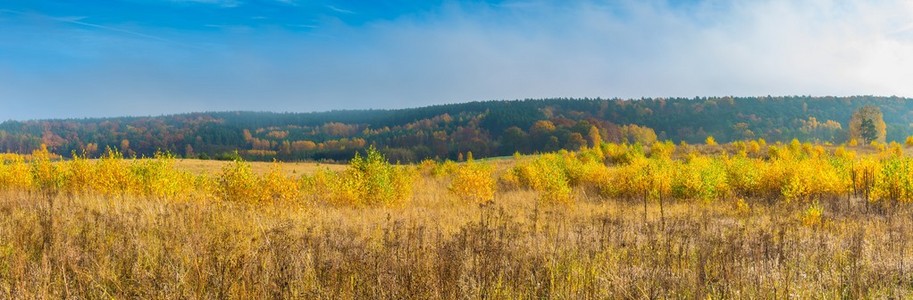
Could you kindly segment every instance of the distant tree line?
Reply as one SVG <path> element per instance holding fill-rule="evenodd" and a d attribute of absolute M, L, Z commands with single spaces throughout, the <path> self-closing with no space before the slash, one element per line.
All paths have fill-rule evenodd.
<path fill-rule="evenodd" d="M 603 141 L 649 144 L 657 140 L 698 143 L 712 135 L 719 142 L 761 138 L 771 141 L 803 140 L 838 143 L 848 141 L 851 135 L 882 140 L 901 141 L 913 133 L 913 102 L 906 98 L 863 96 L 849 97 L 719 97 L 616 99 L 538 99 L 474 102 L 392 110 L 352 110 L 311 113 L 227 112 L 206 112 L 164 116 L 18 121 L 0 122 L 0 152 L 28 153 L 45 143 L 52 151 L 68 156 L 74 153 L 93 157 L 102 154 L 105 148 L 117 148 L 129 156 L 151 156 L 157 151 L 166 151 L 185 157 L 224 159 L 239 155 L 256 160 L 348 160 L 357 152 L 373 144 L 390 159 L 407 162 L 429 158 L 456 159 L 463 153 L 472 152 L 476 158 L 581 148 Z M 853 114 L 865 106 L 879 108 L 883 123 L 871 122 L 872 118 Z"/>

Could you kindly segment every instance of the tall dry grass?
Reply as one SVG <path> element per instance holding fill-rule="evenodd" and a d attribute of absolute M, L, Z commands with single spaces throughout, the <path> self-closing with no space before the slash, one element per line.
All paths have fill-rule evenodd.
<path fill-rule="evenodd" d="M 275 205 L 253 206 L 229 202 L 175 201 L 153 198 L 104 199 L 99 197 L 59 195 L 47 200 L 37 193 L 4 193 L 0 202 L 0 299 L 74 298 L 153 298 L 160 299 L 257 298 L 343 299 L 392 298 L 772 298 L 909 298 L 913 280 L 910 273 L 913 210 L 904 207 L 880 212 L 867 211 L 861 203 L 822 204 L 819 222 L 802 223 L 808 207 L 797 204 L 709 205 L 699 201 L 681 201 L 665 204 L 665 226 L 661 226 L 658 203 L 650 203 L 646 223 L 641 216 L 642 203 L 588 198 L 581 189 L 576 191 L 582 200 L 575 206 L 543 206 L 534 192 L 520 190 L 498 193 L 493 202 L 477 205 L 448 194 L 444 179 L 424 178 L 417 183 L 415 199 L 409 206 L 353 208 L 325 205 L 309 207 Z"/>

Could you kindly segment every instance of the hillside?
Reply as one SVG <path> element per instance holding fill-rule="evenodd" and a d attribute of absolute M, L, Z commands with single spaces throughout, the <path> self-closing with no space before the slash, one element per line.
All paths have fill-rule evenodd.
<path fill-rule="evenodd" d="M 0 152 L 28 153 L 45 143 L 55 153 L 85 153 L 89 156 L 98 156 L 107 147 L 117 147 L 128 155 L 152 156 L 158 149 L 186 157 L 227 158 L 236 150 L 248 160 L 347 160 L 357 151 L 373 144 L 392 160 L 415 161 L 427 158 L 458 158 L 461 153 L 472 152 L 475 157 L 484 157 L 580 148 L 598 139 L 611 142 L 649 143 L 656 139 L 696 143 L 711 135 L 721 142 L 758 138 L 774 141 L 787 141 L 793 139 L 838 143 L 846 142 L 848 122 L 854 110 L 865 105 L 875 105 L 883 111 L 888 141 L 903 141 L 906 136 L 913 134 L 913 102 L 906 98 L 862 96 L 850 97 L 767 97 L 651 98 L 633 100 L 613 99 L 552 99 L 474 102 L 392 110 L 353 110 L 310 113 L 210 112 L 163 116 L 52 120 L 7 121 L 0 124 Z"/>

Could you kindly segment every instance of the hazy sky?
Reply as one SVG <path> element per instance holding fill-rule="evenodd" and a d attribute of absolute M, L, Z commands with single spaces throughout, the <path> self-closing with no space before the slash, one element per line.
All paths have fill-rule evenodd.
<path fill-rule="evenodd" d="M 913 0 L 840 1 L 815 0 L 689 1 L 496 1 L 212 0 L 1 0 L 0 5 L 0 120 L 41 118 L 150 115 L 198 111 L 248 110 L 269 111 L 312 111 L 359 108 L 393 108 L 478 100 L 559 97 L 608 97 L 806 95 L 884 95 L 913 96 Z"/>

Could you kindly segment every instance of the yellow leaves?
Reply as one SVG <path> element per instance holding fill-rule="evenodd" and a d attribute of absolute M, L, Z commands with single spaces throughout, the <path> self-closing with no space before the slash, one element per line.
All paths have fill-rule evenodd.
<path fill-rule="evenodd" d="M 824 211 L 818 202 L 813 202 L 809 207 L 802 211 L 799 215 L 799 219 L 801 223 L 805 226 L 811 227 L 820 226 L 823 222 L 823 215 Z"/>
<path fill-rule="evenodd" d="M 63 190 L 70 195 L 85 195 L 90 191 L 93 183 L 93 175 L 97 173 L 93 164 L 90 164 L 88 160 L 75 154 L 73 158 L 66 164 L 64 170 L 64 181 Z"/>
<path fill-rule="evenodd" d="M 218 188 L 219 198 L 224 201 L 233 201 L 237 202 L 255 204 L 259 201 L 260 189 L 259 180 L 252 170 L 250 164 L 238 159 L 223 168 L 218 180 Z"/>
<path fill-rule="evenodd" d="M 412 168 L 391 165 L 381 153 L 370 146 L 366 156 L 356 155 L 346 170 L 336 176 L 328 176 L 330 193 L 329 198 L 330 202 L 338 205 L 359 206 L 399 206 L 405 204 L 412 196 L 412 186 L 417 174 Z"/>
<path fill-rule="evenodd" d="M 176 170 L 174 166 L 174 157 L 167 153 L 157 152 L 153 159 L 145 159 L 134 162 L 130 168 L 139 185 L 140 186 L 132 191 L 139 195 L 164 199 L 176 199 L 193 192 L 193 178 L 189 173 Z"/>
<path fill-rule="evenodd" d="M 786 180 L 786 184 L 782 186 L 781 193 L 784 199 L 789 202 L 797 200 L 807 200 L 811 193 L 811 190 L 809 186 L 809 182 L 807 181 L 806 177 L 799 176 L 798 173 L 792 173 L 790 177 Z"/>
<path fill-rule="evenodd" d="M 664 142 L 655 142 L 651 147 L 650 151 L 651 153 L 651 157 L 656 158 L 664 158 L 668 159 L 671 158 L 675 150 L 675 144 L 670 141 L 666 141 Z"/>
<path fill-rule="evenodd" d="M 568 155 L 561 155 L 556 153 L 542 155 L 531 162 L 517 165 L 510 171 L 514 173 L 521 185 L 536 191 L 540 191 L 540 201 L 545 204 L 560 204 L 565 205 L 573 203 L 574 200 L 571 188 L 571 178 L 575 178 L 581 182 L 588 172 L 583 169 L 584 164 L 580 163 L 574 156 Z M 589 164 L 596 164 L 594 161 Z M 568 167 L 568 163 L 573 164 Z M 578 175 L 568 175 L 573 173 Z"/>
<path fill-rule="evenodd" d="M 727 180 L 725 168 L 720 161 L 712 159 L 706 156 L 692 155 L 688 160 L 681 168 L 681 173 L 675 176 L 676 180 L 674 188 L 678 197 L 686 199 L 699 199 L 707 201 L 718 199 L 726 195 L 729 191 L 729 185 Z"/>
<path fill-rule="evenodd" d="M 612 182 L 614 186 L 614 195 L 618 197 L 629 198 L 634 198 L 641 197 L 646 193 L 650 183 L 647 174 L 648 159 L 642 156 L 638 156 L 633 159 L 628 164 L 617 167 L 613 173 L 613 177 Z"/>
<path fill-rule="evenodd" d="M 566 175 L 559 167 L 553 167 L 549 168 L 546 168 L 542 174 L 544 178 L 540 181 L 542 184 L 541 188 L 540 201 L 544 204 L 551 205 L 556 204 L 567 205 L 572 204 L 574 199 L 573 197 L 571 188 Z"/>
<path fill-rule="evenodd" d="M 503 173 L 499 179 L 500 187 L 505 190 L 514 190 L 518 189 L 522 187 L 519 176 L 517 174 L 514 170 L 509 170 Z"/>
<path fill-rule="evenodd" d="M 889 200 L 895 202 L 909 202 L 913 201 L 913 160 L 908 158 L 893 157 L 880 161 L 877 165 L 873 162 L 868 162 L 861 172 L 868 172 L 875 176 L 868 182 L 862 182 L 861 185 L 870 184 L 869 188 L 871 191 L 870 200 Z"/>
<path fill-rule="evenodd" d="M 96 174 L 93 179 L 92 190 L 106 197 L 119 196 L 123 196 L 132 192 L 137 185 L 130 171 L 129 164 L 135 161 L 129 161 L 123 158 L 123 155 L 115 149 L 107 148 L 105 153 L 98 161 L 95 168 Z"/>
<path fill-rule="evenodd" d="M 876 140 L 870 143 L 870 147 L 871 147 L 877 151 L 882 152 L 880 151 L 885 151 L 887 145 Z"/>
<path fill-rule="evenodd" d="M 453 174 L 457 169 L 458 165 L 456 162 L 449 160 L 444 161 L 444 162 L 436 164 L 431 173 L 436 177 L 440 177 Z"/>
<path fill-rule="evenodd" d="M 493 175 L 493 169 L 490 165 L 477 163 L 470 161 L 458 167 L 454 174 L 449 188 L 450 192 L 465 201 L 481 203 L 490 201 L 494 198 L 495 190 L 495 181 Z"/>
<path fill-rule="evenodd" d="M 301 195 L 301 189 L 299 185 L 299 181 L 284 174 L 281 163 L 274 162 L 267 173 L 260 177 L 252 171 L 250 164 L 239 160 L 237 160 L 223 168 L 222 172 L 218 179 L 218 192 L 221 200 L 259 205 L 283 203 L 298 201 Z"/>
<path fill-rule="evenodd" d="M 33 185 L 33 178 L 30 173 L 30 167 L 24 160 L 22 156 L 14 154 L 4 154 L 0 159 L 0 189 L 4 190 L 23 191 L 27 191 L 31 189 Z"/>
<path fill-rule="evenodd" d="M 705 140 L 705 144 L 708 146 L 715 146 L 718 144 L 713 136 L 707 136 L 707 138 Z"/>
<path fill-rule="evenodd" d="M 894 142 L 892 142 L 887 145 L 887 147 L 882 150 L 882 156 L 891 156 L 898 157 L 903 156 L 903 148 L 900 143 Z"/>
<path fill-rule="evenodd" d="M 834 155 L 835 157 L 843 159 L 854 160 L 856 159 L 857 154 L 856 152 L 851 150 L 847 150 L 845 146 L 840 146 L 835 150 Z"/>
<path fill-rule="evenodd" d="M 266 175 L 261 180 L 261 185 L 262 189 L 261 196 L 261 202 L 285 203 L 297 201 L 300 195 L 300 191 L 298 181 L 290 177 L 286 176 L 280 163 L 274 161 Z"/>
<path fill-rule="evenodd" d="M 57 166 L 52 164 L 51 159 L 52 155 L 48 150 L 46 145 L 42 144 L 40 148 L 32 152 L 31 169 L 33 179 L 36 186 L 40 191 L 47 193 L 57 192 L 63 184 L 61 173 L 59 171 Z"/>
<path fill-rule="evenodd" d="M 704 155 L 693 151 L 684 159 L 673 159 L 675 145 L 667 142 L 651 144 L 648 158 L 644 153 L 643 146 L 605 143 L 596 148 L 584 148 L 578 152 L 561 151 L 505 161 L 514 165 L 500 177 L 502 189 L 527 188 L 538 192 L 541 204 L 573 204 L 577 194 L 649 201 L 670 199 L 711 201 L 732 200 L 749 201 L 760 198 L 805 204 L 852 195 L 872 201 L 913 202 L 913 158 L 903 157 L 901 144 L 892 143 L 884 153 L 862 155 L 841 146 L 829 154 L 822 145 L 794 142 L 768 147 L 770 158 L 746 154 L 761 150 L 761 140 L 730 144 L 745 155 Z M 92 161 L 76 155 L 71 160 L 58 160 L 44 147 L 30 155 L 0 154 L 0 191 L 38 191 L 117 198 L 126 196 L 147 197 L 178 201 L 190 199 L 219 200 L 258 205 L 294 202 L 319 203 L 356 207 L 401 206 L 411 199 L 417 174 L 447 178 L 436 182 L 449 182 L 449 191 L 467 202 L 484 202 L 493 200 L 498 188 L 492 164 L 469 160 L 465 163 L 425 161 L 414 167 L 392 165 L 375 149 L 369 149 L 366 156 L 358 155 L 342 173 L 324 170 L 298 178 L 287 176 L 281 163 L 274 163 L 266 174 L 255 174 L 249 164 L 239 160 L 227 165 L 218 174 L 196 176 L 176 169 L 174 156 L 161 153 L 150 159 L 125 159 L 119 151 L 109 148 L 99 160 Z M 736 201 L 735 210 L 743 206 Z"/>
<path fill-rule="evenodd" d="M 749 141 L 746 149 L 748 154 L 757 155 L 759 155 L 763 146 L 762 141 L 763 143 L 763 139 L 761 139 L 760 142 L 755 140 Z"/>
<path fill-rule="evenodd" d="M 622 144 L 607 143 L 602 145 L 601 149 L 604 155 L 606 160 L 613 163 L 626 163 L 630 161 L 633 156 L 639 155 L 632 145 Z"/>
<path fill-rule="evenodd" d="M 785 159 L 772 162 L 773 169 L 768 175 L 766 189 L 773 189 L 779 187 L 781 197 L 787 202 L 798 201 L 803 202 L 842 195 L 848 190 L 848 183 L 845 179 L 846 174 L 838 169 L 836 162 L 826 157 L 813 157 L 802 159 Z"/>
<path fill-rule="evenodd" d="M 764 162 L 757 159 L 753 159 L 741 156 L 738 156 L 731 159 L 724 160 L 724 166 L 729 186 L 732 192 L 743 197 L 749 197 L 756 196 L 760 194 L 763 166 Z"/>

